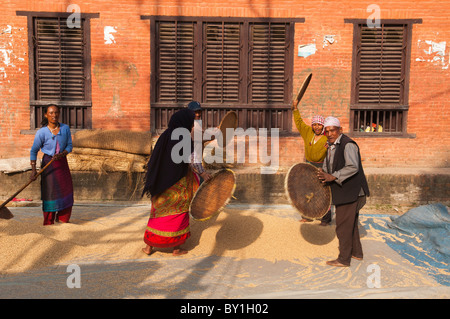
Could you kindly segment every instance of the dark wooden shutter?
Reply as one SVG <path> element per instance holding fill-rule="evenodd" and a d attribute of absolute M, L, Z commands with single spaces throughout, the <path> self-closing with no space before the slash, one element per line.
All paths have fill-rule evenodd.
<path fill-rule="evenodd" d="M 158 134 L 166 128 L 171 115 L 178 109 L 186 106 L 189 101 L 196 100 L 202 103 L 204 110 L 202 118 L 204 128 L 217 126 L 225 113 L 232 110 L 238 113 L 238 126 L 242 128 L 278 128 L 282 131 L 290 132 L 292 124 L 291 102 L 293 89 L 292 84 L 295 22 L 304 22 L 303 17 L 294 19 L 194 17 L 142 16 L 141 19 L 150 19 L 152 45 L 151 50 L 151 123 L 152 131 Z"/>
<path fill-rule="evenodd" d="M 286 95 L 285 89 L 286 77 L 285 71 L 286 63 L 286 42 L 288 35 L 288 24 L 280 23 L 254 23 L 250 25 L 249 57 L 249 72 L 250 76 L 249 95 L 250 99 L 249 103 L 284 103 Z"/>
<path fill-rule="evenodd" d="M 156 102 L 168 102 L 183 103 L 193 100 L 194 56 L 194 32 L 195 22 L 169 21 L 161 21 L 157 23 L 156 40 L 157 47 L 156 52 L 157 73 L 156 78 Z"/>
<path fill-rule="evenodd" d="M 61 110 L 60 120 L 64 123 L 69 125 L 71 129 L 92 128 L 91 73 L 90 42 L 90 19 L 99 17 L 99 13 L 80 13 L 80 23 L 72 23 L 71 27 L 67 26 L 68 21 L 73 22 L 70 12 L 16 11 L 16 15 L 27 17 L 28 38 L 30 93 L 30 129 L 39 129 L 44 109 L 51 104 L 58 105 Z"/>
<path fill-rule="evenodd" d="M 55 101 L 85 101 L 85 95 L 84 56 L 84 49 L 83 28 L 73 28 L 71 29 L 67 27 L 65 18 L 37 18 L 35 21 L 35 58 L 36 64 L 35 68 L 36 74 L 35 82 L 36 88 L 36 100 Z"/>
<path fill-rule="evenodd" d="M 404 103 L 403 98 L 403 94 L 405 82 L 405 63 L 406 45 L 405 41 L 406 25 L 383 25 L 379 28 L 361 26 L 360 30 L 360 47 L 358 48 L 359 56 L 357 69 L 359 70 L 356 80 L 357 103 L 362 104 L 380 104 L 399 105 Z"/>
<path fill-rule="evenodd" d="M 61 107 L 61 115 L 60 120 L 75 129 L 90 128 L 92 124 L 90 93 L 90 59 L 86 43 L 90 41 L 86 39 L 85 20 L 81 21 L 79 27 L 71 28 L 67 27 L 67 17 L 62 16 L 54 17 L 33 17 L 33 23 L 32 42 L 34 58 L 33 79 L 34 90 L 30 102 L 32 109 L 32 127 L 39 128 L 43 116 L 44 108 L 50 104 L 55 104 Z"/>
<path fill-rule="evenodd" d="M 358 136 L 378 136 L 382 135 L 397 136 L 407 136 L 407 124 L 409 105 L 408 99 L 409 85 L 409 73 L 411 53 L 412 26 L 416 23 L 422 23 L 422 19 L 382 20 L 379 27 L 368 26 L 366 19 L 345 19 L 345 23 L 354 23 L 353 50 L 352 83 L 350 106 L 350 131 Z"/>
<path fill-rule="evenodd" d="M 241 77 L 239 73 L 240 67 L 240 23 L 213 22 L 204 23 L 203 41 L 205 50 L 203 59 L 204 67 L 204 81 L 206 82 L 204 86 L 204 102 L 211 103 L 235 103 L 239 102 L 240 92 L 239 92 Z"/>

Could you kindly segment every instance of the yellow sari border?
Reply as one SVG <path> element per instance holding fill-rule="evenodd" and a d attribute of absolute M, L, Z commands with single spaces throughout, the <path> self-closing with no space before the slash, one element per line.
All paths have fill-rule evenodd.
<path fill-rule="evenodd" d="M 163 231 L 152 228 L 148 226 L 147 227 L 147 231 L 148 231 L 154 234 L 165 237 L 173 237 L 182 235 L 187 233 L 190 232 L 190 226 L 182 230 L 174 232 Z"/>

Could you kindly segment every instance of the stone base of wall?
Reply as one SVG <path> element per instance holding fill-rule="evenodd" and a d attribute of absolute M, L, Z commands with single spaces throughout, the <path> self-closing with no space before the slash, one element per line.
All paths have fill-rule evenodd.
<path fill-rule="evenodd" d="M 401 168 L 390 169 L 382 168 L 370 168 L 365 170 L 371 193 L 367 205 L 417 206 L 435 202 L 439 202 L 446 205 L 450 205 L 450 168 L 431 169 Z M 118 201 L 149 202 L 148 197 L 141 197 L 144 174 L 140 173 L 112 172 L 103 173 L 78 171 L 71 171 L 74 185 L 76 201 Z M 259 170 L 251 169 L 233 169 L 236 174 L 236 189 L 234 195 L 233 203 L 253 204 L 289 204 L 284 189 L 284 182 L 287 170 L 281 170 L 275 174 L 260 174 Z M 0 198 L 3 202 L 29 181 L 30 172 L 10 174 L 0 173 Z M 38 180 L 31 184 L 16 197 L 20 199 L 29 199 L 28 203 L 40 203 L 40 184 Z"/>

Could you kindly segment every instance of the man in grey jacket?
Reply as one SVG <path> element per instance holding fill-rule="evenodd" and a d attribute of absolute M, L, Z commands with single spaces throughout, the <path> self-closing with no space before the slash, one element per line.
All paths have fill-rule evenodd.
<path fill-rule="evenodd" d="M 351 258 L 358 260 L 363 260 L 363 252 L 358 229 L 358 221 L 359 211 L 364 205 L 366 201 L 366 196 L 370 195 L 368 185 L 361 162 L 361 158 L 358 145 L 351 139 L 342 132 L 342 128 L 338 119 L 334 117 L 327 117 L 324 123 L 324 133 L 328 139 L 328 148 L 322 169 L 318 171 L 318 176 L 321 181 L 330 185 L 332 196 L 332 202 L 336 208 L 336 232 L 339 242 L 339 255 L 336 260 L 328 261 L 327 264 L 332 266 L 345 267 L 350 266 Z"/>

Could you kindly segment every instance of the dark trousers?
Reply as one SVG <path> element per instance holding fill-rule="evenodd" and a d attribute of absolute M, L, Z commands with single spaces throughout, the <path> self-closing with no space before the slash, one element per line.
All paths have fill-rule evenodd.
<path fill-rule="evenodd" d="M 359 211 L 365 203 L 365 196 L 360 196 L 357 201 L 348 204 L 336 205 L 336 233 L 339 243 L 339 255 L 337 259 L 341 264 L 350 265 L 352 255 L 355 257 L 363 258 L 363 252 L 359 234 L 358 223 Z"/>
<path fill-rule="evenodd" d="M 322 217 L 321 221 L 324 222 L 329 223 L 327 224 L 331 223 L 332 219 L 331 209 L 329 209 L 327 213 Z"/>

